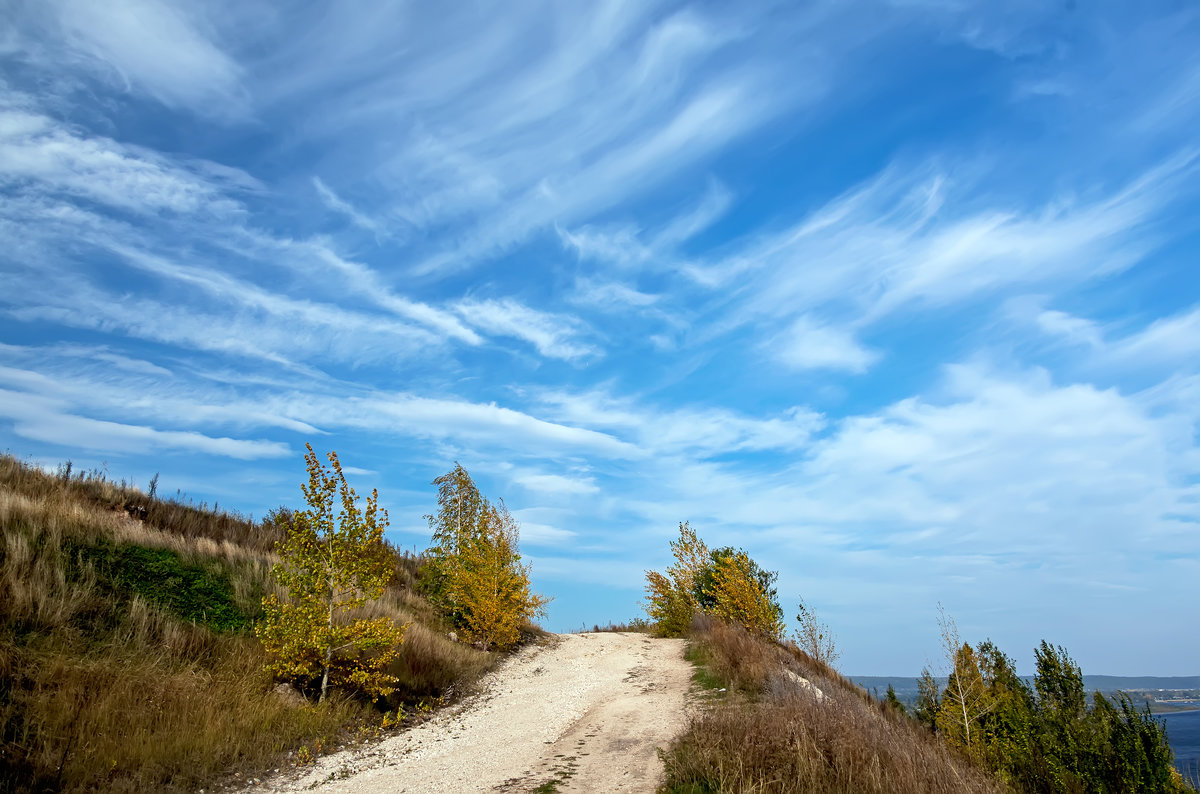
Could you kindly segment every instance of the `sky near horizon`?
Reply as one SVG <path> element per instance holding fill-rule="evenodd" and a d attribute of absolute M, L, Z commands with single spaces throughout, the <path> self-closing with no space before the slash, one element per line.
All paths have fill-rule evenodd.
<path fill-rule="evenodd" d="M 430 481 L 458 461 L 518 518 L 537 589 L 553 597 L 547 627 L 564 631 L 639 615 L 645 568 L 664 568 L 679 521 L 687 520 L 711 546 L 739 545 L 778 577 L 787 616 L 801 595 L 835 631 L 848 674 L 913 675 L 938 656 L 937 603 L 955 617 L 965 640 L 993 639 L 1028 672 L 1039 639 L 1064 645 L 1089 675 L 1197 675 L 1200 664 L 1200 6 L 1190 2 L 874 2 L 314 3 L 4 0 L 0 56 L 0 447 L 50 467 L 65 459 L 127 479 L 254 514 L 300 502 L 304 445 L 337 452 L 360 493 L 377 486 L 400 547 L 424 548 L 436 495 Z"/>

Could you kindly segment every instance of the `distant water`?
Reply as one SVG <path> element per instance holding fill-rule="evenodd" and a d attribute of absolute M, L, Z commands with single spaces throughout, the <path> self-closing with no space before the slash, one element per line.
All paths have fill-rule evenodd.
<path fill-rule="evenodd" d="M 1170 713 L 1155 715 L 1156 719 L 1163 720 L 1166 724 L 1168 739 L 1175 755 L 1175 766 L 1186 776 L 1200 776 L 1200 710 Z"/>

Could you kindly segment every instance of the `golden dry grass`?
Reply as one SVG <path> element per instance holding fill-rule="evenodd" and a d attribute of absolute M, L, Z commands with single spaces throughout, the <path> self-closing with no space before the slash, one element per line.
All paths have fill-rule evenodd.
<path fill-rule="evenodd" d="M 693 630 L 694 655 L 730 693 L 703 710 L 665 756 L 667 791 L 678 794 L 710 792 L 903 793 L 1002 792 L 1003 787 L 966 759 L 957 756 L 914 722 L 895 713 L 826 666 L 815 663 L 799 649 L 767 642 L 735 627 L 702 618 Z M 785 676 L 785 668 L 817 685 L 824 697 L 820 700 Z"/>
<path fill-rule="evenodd" d="M 438 699 L 467 687 L 489 666 L 493 657 L 449 640 L 439 617 L 414 590 L 419 560 L 397 555 L 396 574 L 384 598 L 366 611 L 411 624 L 397 669 L 402 688 L 391 702 L 374 706 L 343 695 L 317 705 L 277 695 L 263 668 L 263 651 L 249 629 L 263 594 L 274 588 L 269 577 L 275 528 L 240 517 L 156 499 L 92 473 L 74 477 L 54 476 L 3 455 L 0 466 L 0 791 L 190 791 L 236 771 L 251 775 L 286 762 L 289 751 L 334 745 L 350 731 L 373 731 L 383 718 L 383 708 Z M 219 624 L 203 609 L 191 620 L 180 617 L 176 601 L 156 601 L 153 577 L 129 566 L 144 558 L 166 562 L 227 598 L 223 613 L 239 619 Z"/>

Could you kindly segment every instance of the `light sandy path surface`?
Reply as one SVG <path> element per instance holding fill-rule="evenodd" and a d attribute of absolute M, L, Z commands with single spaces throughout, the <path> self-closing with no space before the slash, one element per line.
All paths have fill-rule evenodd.
<path fill-rule="evenodd" d="M 275 791 L 456 793 L 461 792 L 528 792 L 549 781 L 560 781 L 556 791 L 607 792 L 653 792 L 661 782 L 662 765 L 656 753 L 686 727 L 691 668 L 683 658 L 683 640 L 654 639 L 632 632 L 559 635 L 549 645 L 524 648 L 483 679 L 481 694 L 411 730 L 370 745 L 327 756 L 294 780 L 266 780 L 265 789 Z"/>

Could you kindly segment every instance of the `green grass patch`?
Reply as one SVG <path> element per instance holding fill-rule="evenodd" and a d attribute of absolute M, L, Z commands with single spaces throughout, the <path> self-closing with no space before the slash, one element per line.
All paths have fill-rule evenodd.
<path fill-rule="evenodd" d="M 709 666 L 710 659 L 703 646 L 698 643 L 689 643 L 685 651 L 685 659 L 694 665 L 692 679 L 700 688 L 715 692 L 726 688 L 726 682 L 712 671 Z"/>
<path fill-rule="evenodd" d="M 683 783 L 665 787 L 663 790 L 668 794 L 718 794 L 719 789 L 707 783 L 696 783 Z"/>
<path fill-rule="evenodd" d="M 218 562 L 187 562 L 178 553 L 165 549 L 100 542 L 95 544 L 67 547 L 67 552 L 82 562 L 91 565 L 101 583 L 115 590 L 138 596 L 185 621 L 204 625 L 217 632 L 237 631 L 249 628 L 255 616 L 237 603 L 228 571 Z"/>

